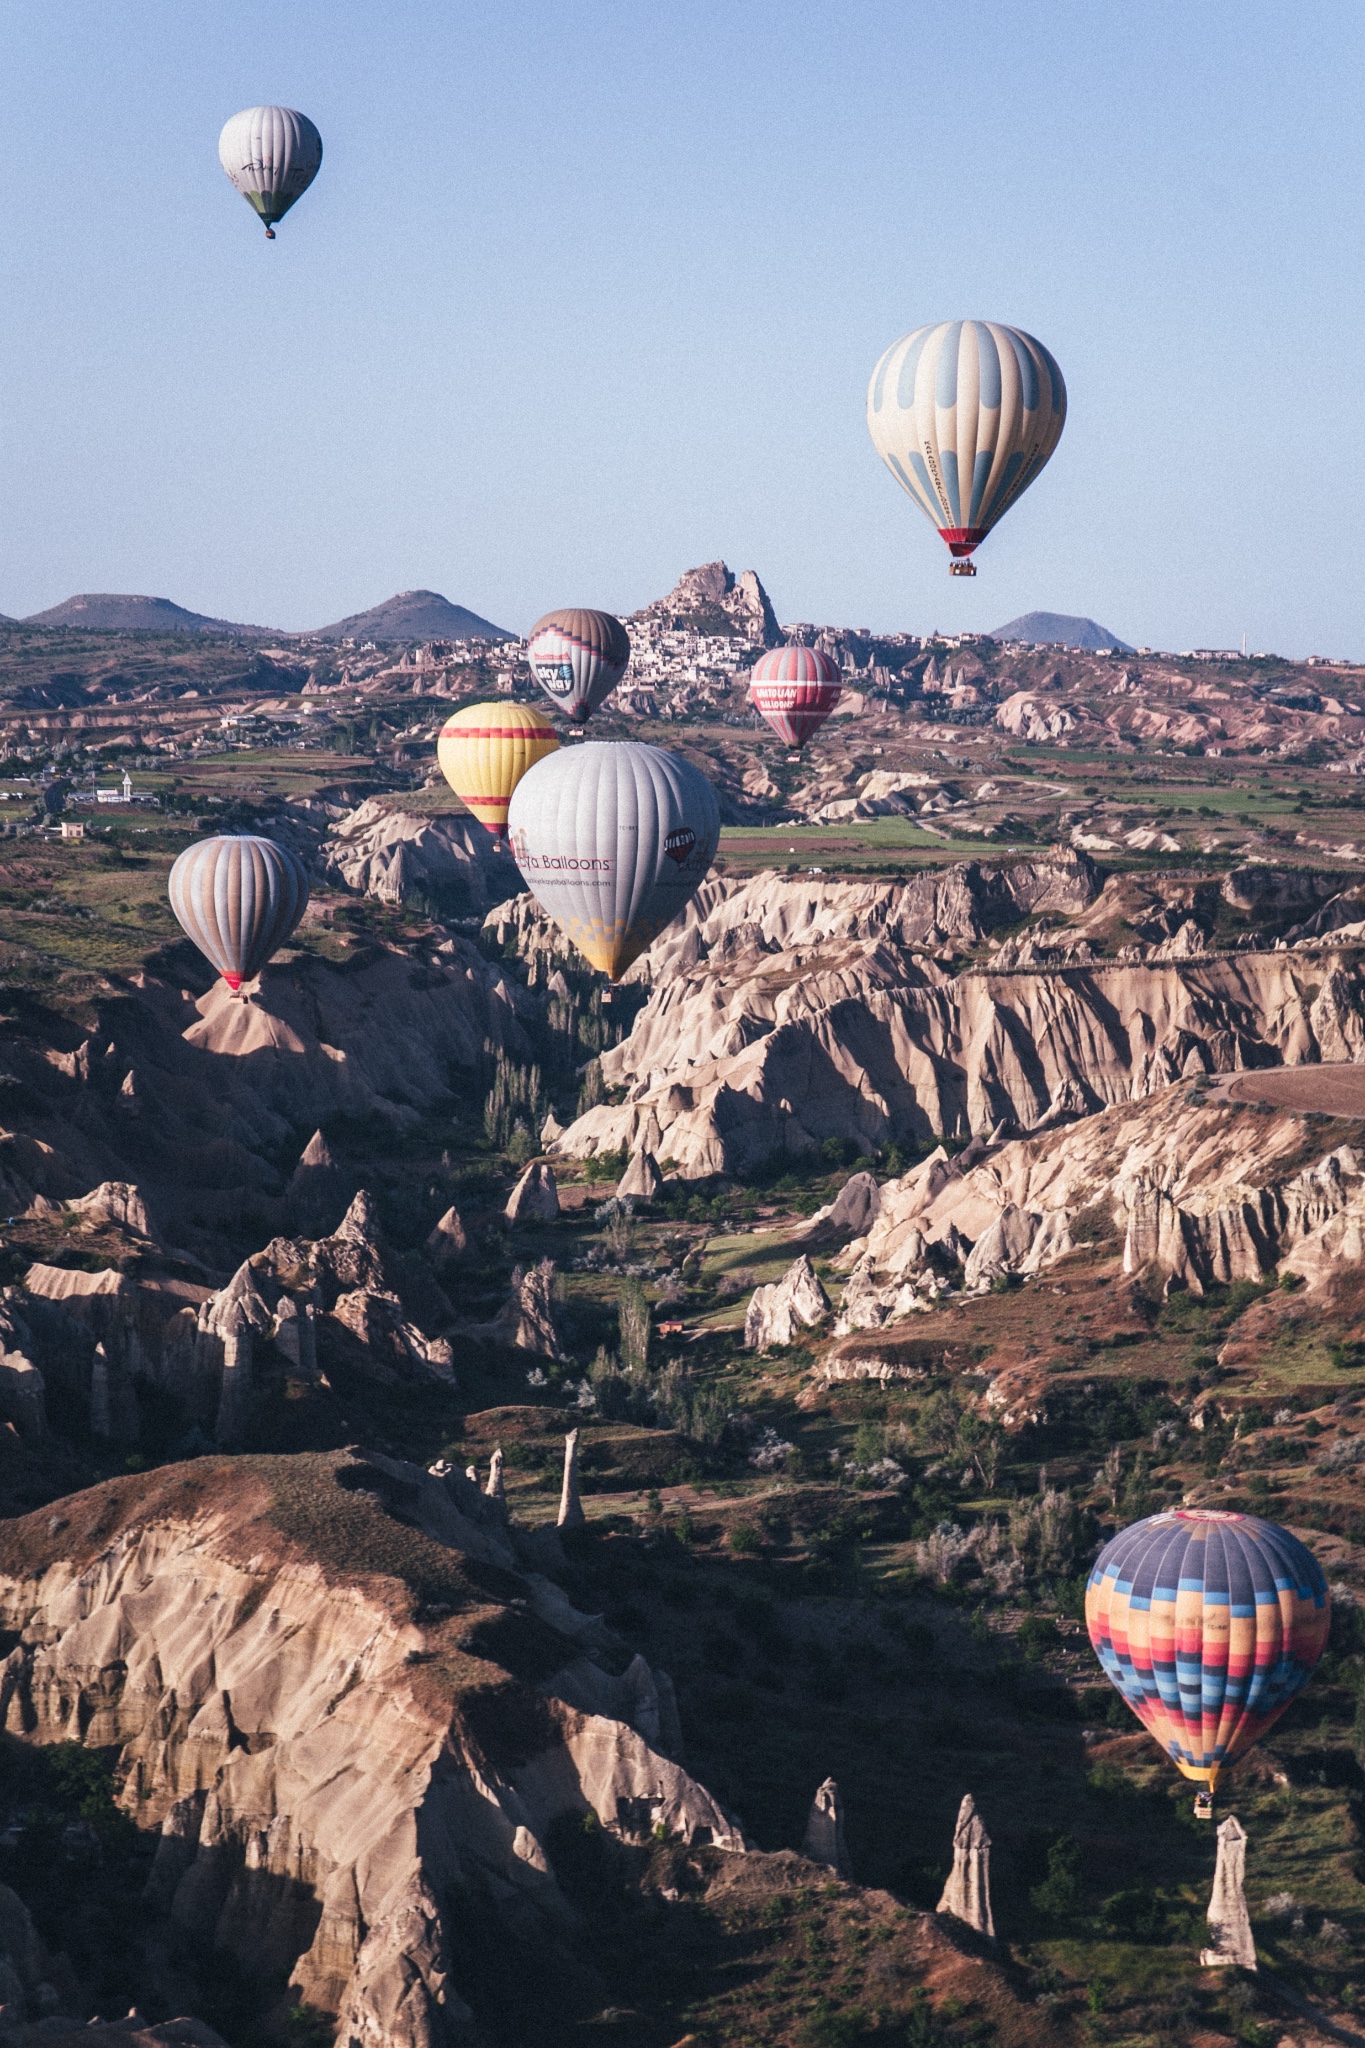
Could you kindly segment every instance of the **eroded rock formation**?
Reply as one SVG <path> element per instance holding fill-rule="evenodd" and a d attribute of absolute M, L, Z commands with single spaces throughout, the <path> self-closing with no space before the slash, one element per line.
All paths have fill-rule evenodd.
<path fill-rule="evenodd" d="M 1212 1933 L 1211 1945 L 1200 1953 L 1201 1967 L 1238 1967 L 1255 1972 L 1257 1959 L 1244 1888 L 1247 1836 L 1236 1816 L 1229 1816 L 1217 1828 L 1217 1852 L 1214 1882 L 1207 1917 Z"/>
<path fill-rule="evenodd" d="M 406 810 L 389 798 L 371 798 L 339 822 L 320 850 L 325 873 L 351 890 L 389 902 L 403 902 L 420 893 L 448 915 L 481 915 L 494 903 L 518 890 L 521 879 L 505 847 L 468 816 L 428 816 Z"/>
<path fill-rule="evenodd" d="M 504 1216 L 510 1222 L 544 1222 L 556 1220 L 560 1212 L 557 1186 L 553 1171 L 548 1164 L 538 1161 L 528 1166 L 512 1190 L 505 1205 Z"/>
<path fill-rule="evenodd" d="M 744 1347 L 763 1351 L 792 1343 L 800 1330 L 816 1327 L 830 1312 L 829 1298 L 808 1257 L 803 1253 L 787 1270 L 780 1281 L 756 1287 L 748 1305 L 744 1329 Z"/>
<path fill-rule="evenodd" d="M 447 1932 L 459 1898 L 476 1892 L 524 1939 L 552 1953 L 574 1924 L 545 1855 L 546 1830 L 557 1816 L 594 1813 L 608 1830 L 643 1840 L 659 1825 L 689 1841 L 742 1850 L 743 1835 L 712 1798 L 633 1724 L 631 1714 L 665 1740 L 660 1684 L 634 1665 L 620 1682 L 594 1667 L 582 1643 L 601 1629 L 545 1581 L 521 1577 L 499 1505 L 453 1474 L 441 1479 L 387 1457 L 344 1453 L 300 1459 L 205 1460 L 115 1482 L 4 1527 L 0 1551 L 0 1616 L 19 1638 L 0 1671 L 0 1713 L 11 1736 L 42 1743 L 72 1740 L 119 1749 L 124 1804 L 140 1825 L 161 1830 L 150 1895 L 171 1925 L 236 1955 L 248 1972 L 287 1976 L 294 1998 L 340 2017 L 339 2039 L 373 2048 L 416 2048 L 470 2037 L 471 2013 L 452 1966 Z M 539 1690 L 520 1678 L 557 1638 L 575 1699 L 599 1686 L 618 1714 Z"/>
<path fill-rule="evenodd" d="M 1046 965 L 948 973 L 937 955 L 1029 914 L 1084 911 L 1099 886 L 1083 857 L 1058 854 L 1033 863 L 939 870 L 905 885 L 851 885 L 760 876 L 744 883 L 709 882 L 634 972 L 655 988 L 626 1040 L 601 1056 L 603 1081 L 626 1098 L 592 1107 L 556 1139 L 556 1152 L 575 1157 L 648 1147 L 690 1175 L 745 1171 L 776 1153 L 806 1153 L 830 1138 L 873 1149 L 896 1140 L 1036 1129 L 1156 1093 L 1183 1077 L 1233 1073 L 1241 1068 L 1365 1057 L 1365 989 L 1357 951 L 1214 953 L 1188 916 L 1137 960 L 1103 960 L 1053 946 Z M 554 942 L 524 898 L 497 913 L 528 947 Z"/>
<path fill-rule="evenodd" d="M 1211 1284 L 1258 1278 L 1274 1265 L 1324 1285 L 1341 1264 L 1365 1257 L 1365 1154 L 1311 1114 L 1282 1109 L 1273 1115 L 1225 1094 L 1187 1086 L 1102 1112 L 1040 1137 L 1005 1141 L 950 1159 L 941 1148 L 900 1180 L 881 1187 L 879 1212 L 866 1236 L 849 1244 L 836 1263 L 849 1271 L 840 1328 L 871 1327 L 925 1304 L 941 1273 L 961 1261 L 964 1284 L 984 1288 L 996 1274 L 1039 1272 L 1082 1242 L 1108 1236 L 1123 1247 L 1123 1270 L 1200 1294 Z"/>
<path fill-rule="evenodd" d="M 828 1777 L 818 1789 L 813 1800 L 802 1844 L 802 1854 L 812 1861 L 824 1865 L 841 1878 L 851 1879 L 852 1868 L 845 1838 L 843 1803 L 836 1780 Z"/>
<path fill-rule="evenodd" d="M 949 1914 L 992 1940 L 995 1934 L 989 1884 L 989 1859 L 991 1842 L 971 1794 L 965 1794 L 961 1802 L 953 1838 L 953 1866 L 936 1909 L 939 1914 Z"/>

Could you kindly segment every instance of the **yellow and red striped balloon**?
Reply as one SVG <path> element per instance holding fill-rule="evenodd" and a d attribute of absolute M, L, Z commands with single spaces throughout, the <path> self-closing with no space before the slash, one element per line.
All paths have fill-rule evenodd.
<path fill-rule="evenodd" d="M 1090 1640 L 1107 1677 L 1185 1776 L 1213 1789 L 1221 1769 L 1245 1754 L 1286 1709 L 1310 1676 L 1326 1643 L 1330 1619 L 1328 1590 L 1321 1566 L 1302 1542 L 1278 1525 L 1245 1514 L 1181 1508 L 1144 1519 L 1117 1534 L 1099 1555 L 1088 1581 L 1085 1608 Z"/>
<path fill-rule="evenodd" d="M 557 750 L 560 743 L 553 727 L 544 716 L 516 702 L 468 705 L 453 715 L 446 723 L 438 739 L 437 758 L 441 771 L 458 798 L 498 840 L 506 837 L 509 800 L 524 774 L 541 759 Z"/>

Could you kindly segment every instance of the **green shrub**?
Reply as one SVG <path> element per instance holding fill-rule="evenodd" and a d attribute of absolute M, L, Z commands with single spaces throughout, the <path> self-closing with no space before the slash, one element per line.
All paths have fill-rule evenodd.
<path fill-rule="evenodd" d="M 1083 1896 L 1080 1872 L 1081 1846 L 1072 1836 L 1060 1835 L 1048 1850 L 1048 1877 L 1030 1891 L 1030 1900 L 1035 1910 L 1047 1920 L 1060 1924 L 1074 1920 L 1079 1914 Z"/>

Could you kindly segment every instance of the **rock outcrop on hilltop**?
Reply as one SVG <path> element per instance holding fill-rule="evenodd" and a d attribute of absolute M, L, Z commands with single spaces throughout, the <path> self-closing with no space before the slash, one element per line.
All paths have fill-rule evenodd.
<path fill-rule="evenodd" d="M 633 616 L 666 626 L 710 633 L 734 634 L 743 639 L 769 647 L 781 644 L 782 633 L 767 594 L 755 570 L 745 570 L 737 579 L 723 561 L 716 561 L 685 572 L 672 591 Z"/>
<path fill-rule="evenodd" d="M 1218 954 L 1175 933 L 1138 960 L 1104 961 L 1052 946 L 1046 964 L 947 973 L 936 954 L 1032 914 L 1081 913 L 1097 897 L 1097 877 L 1085 858 L 1061 856 L 989 870 L 970 864 L 895 885 L 849 885 L 762 875 L 743 883 L 710 882 L 635 970 L 655 988 L 628 1038 L 602 1056 L 603 1081 L 625 1099 L 591 1108 L 555 1140 L 557 1152 L 576 1157 L 649 1146 L 688 1175 L 744 1171 L 780 1151 L 802 1153 L 833 1137 L 871 1149 L 895 1139 L 1027 1131 L 1153 1094 L 1181 1078 L 1258 1066 L 1365 1057 L 1365 989 L 1358 950 Z M 539 915 L 521 898 L 494 915 L 535 949 Z"/>
<path fill-rule="evenodd" d="M 604 1631 L 545 1580 L 521 1574 L 502 1506 L 455 1473 L 441 1479 L 377 1453 L 197 1462 L 117 1481 L 5 1526 L 0 1537 L 0 1615 L 16 1641 L 0 1670 L 0 1707 L 9 1734 L 34 1743 L 75 1741 L 118 1750 L 123 1802 L 140 1827 L 161 1831 L 148 1897 L 166 1927 L 234 1955 L 254 1982 L 288 1981 L 289 1999 L 338 2016 L 338 2040 L 362 2048 L 409 2048 L 481 2040 L 461 1976 L 458 1941 L 472 1900 L 541 1964 L 564 1957 L 577 1923 L 553 1876 L 545 1844 L 553 1821 L 590 1814 L 623 1840 L 647 1840 L 657 1826 L 688 1842 L 743 1852 L 743 1834 L 706 1790 L 658 1748 L 672 1691 L 637 1658 L 620 1681 L 598 1665 Z"/>
<path fill-rule="evenodd" d="M 866 1235 L 848 1245 L 837 1262 L 850 1273 L 839 1329 L 872 1328 L 931 1305 L 943 1267 L 962 1262 L 964 1286 L 985 1288 L 997 1275 L 1039 1273 L 1081 1244 L 1108 1238 L 1123 1248 L 1123 1270 L 1169 1291 L 1180 1287 L 1200 1296 L 1212 1285 L 1259 1278 L 1277 1265 L 1320 1287 L 1365 1257 L 1365 1145 L 1342 1141 L 1343 1126 L 1333 1119 L 1232 1100 L 1222 1089 L 1181 1086 L 1136 1102 L 1119 1104 L 1045 1136 L 972 1147 L 956 1160 L 940 1149 L 900 1179 L 880 1188 L 878 1211 Z"/>

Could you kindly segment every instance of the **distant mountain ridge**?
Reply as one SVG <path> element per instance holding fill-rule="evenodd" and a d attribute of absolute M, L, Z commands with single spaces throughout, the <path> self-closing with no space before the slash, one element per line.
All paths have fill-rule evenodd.
<path fill-rule="evenodd" d="M 272 628 L 231 622 L 198 614 L 163 598 L 127 594 L 87 593 L 76 595 L 51 608 L 25 618 L 19 623 L 47 627 L 65 627 L 98 631 L 140 631 L 263 636 L 272 633 Z"/>
<path fill-rule="evenodd" d="M 1109 632 L 1092 619 L 1033 610 L 990 632 L 987 637 L 1002 641 L 1013 641 L 1044 645 L 1051 644 L 1086 650 L 1114 649 L 1125 654 L 1136 650 L 1116 635 Z"/>
<path fill-rule="evenodd" d="M 517 636 L 433 591 L 414 590 L 400 593 L 371 608 L 304 635 L 268 626 L 243 624 L 199 614 L 164 598 L 115 593 L 82 593 L 20 621 L 0 620 L 4 623 L 110 632 L 151 632 L 289 639 L 307 637 L 385 641 L 410 641 L 482 639 L 493 642 L 513 639 Z"/>
<path fill-rule="evenodd" d="M 430 590 L 404 591 L 369 609 L 313 631 L 311 637 L 384 641 L 460 640 L 479 639 L 502 642 L 517 636 Z"/>

